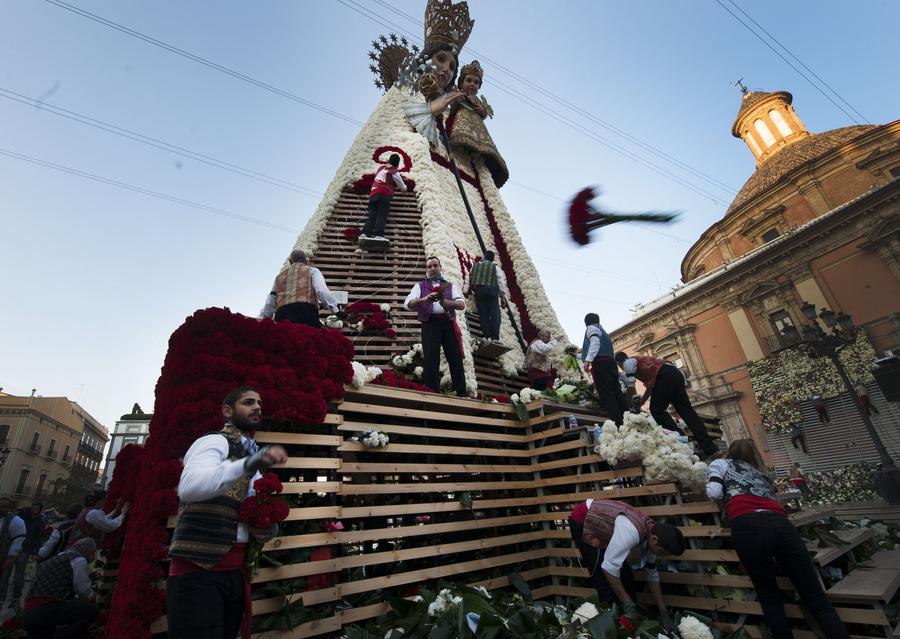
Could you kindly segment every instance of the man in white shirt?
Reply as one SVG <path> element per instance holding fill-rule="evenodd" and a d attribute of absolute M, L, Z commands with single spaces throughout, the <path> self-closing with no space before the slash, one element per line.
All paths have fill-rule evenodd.
<path fill-rule="evenodd" d="M 330 291 L 320 270 L 309 265 L 309 259 L 305 251 L 297 249 L 291 252 L 289 259 L 290 265 L 278 274 L 259 316 L 264 319 L 274 318 L 275 321 L 289 321 L 321 328 L 318 309 L 320 305 L 324 305 L 333 313 L 339 312 L 337 302 Z"/>
<path fill-rule="evenodd" d="M 39 564 L 34 581 L 26 601 L 22 621 L 29 638 L 55 637 L 61 639 L 81 637 L 99 614 L 99 608 L 93 602 L 94 595 L 87 566 L 96 553 L 96 542 L 90 538 L 82 538 L 69 549 Z"/>
<path fill-rule="evenodd" d="M 11 501 L 3 496 L 0 500 L 0 555 L 3 559 L 0 568 L 0 606 L 5 602 L 8 584 L 16 566 L 18 556 L 22 553 L 22 547 L 26 537 L 27 529 L 24 520 L 11 510 Z M 20 602 L 14 598 L 10 605 L 14 610 L 18 610 Z"/>
<path fill-rule="evenodd" d="M 524 358 L 523 364 L 532 387 L 536 390 L 544 391 L 553 381 L 554 371 L 551 366 L 550 354 L 557 345 L 557 341 L 553 339 L 549 330 L 543 329 L 538 332 L 538 338 L 532 341 Z"/>
<path fill-rule="evenodd" d="M 277 527 L 265 530 L 251 529 L 238 518 L 241 502 L 253 493 L 253 482 L 270 467 L 287 461 L 287 451 L 281 446 L 257 446 L 251 435 L 261 422 L 261 402 L 259 394 L 252 387 L 242 386 L 231 390 L 223 401 L 222 412 L 226 422 L 223 430 L 197 438 L 184 456 L 184 466 L 178 487 L 181 507 L 169 551 L 171 559 L 166 590 L 169 639 L 233 638 L 237 633 L 249 602 L 245 600 L 243 565 L 250 535 L 263 544 L 276 534 Z"/>
<path fill-rule="evenodd" d="M 404 303 L 406 309 L 416 311 L 421 328 L 424 365 L 423 384 L 436 392 L 440 392 L 440 378 L 439 373 L 440 353 L 442 348 L 447 360 L 452 382 L 452 386 L 458 396 L 467 397 L 467 391 L 462 360 L 461 341 L 455 318 L 456 311 L 465 309 L 465 302 L 458 288 L 443 278 L 440 260 L 433 255 L 426 259 L 426 278 L 413 286 Z"/>

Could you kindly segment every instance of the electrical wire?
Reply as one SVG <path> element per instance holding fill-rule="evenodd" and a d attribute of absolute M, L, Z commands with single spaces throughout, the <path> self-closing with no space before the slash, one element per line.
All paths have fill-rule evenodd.
<path fill-rule="evenodd" d="M 103 25 L 144 41 L 152 45 L 203 65 L 240 80 L 324 113 L 343 121 L 361 127 L 363 122 L 313 102 L 295 94 L 259 80 L 164 42 L 138 31 L 129 28 L 70 4 L 61 0 L 44 0 L 49 3 Z"/>
<path fill-rule="evenodd" d="M 814 77 L 854 112 L 865 122 L 868 123 L 868 119 L 855 108 L 822 78 L 806 65 L 758 22 L 738 5 L 734 0 L 728 0 L 736 9 L 748 19 L 783 50 L 795 60 Z"/>
<path fill-rule="evenodd" d="M 324 194 L 291 182 L 249 169 L 206 155 L 127 129 L 72 111 L 0 87 L 0 97 L 21 103 L 101 130 L 187 158 L 251 178 L 266 183 L 313 197 L 319 198 Z"/>
<path fill-rule="evenodd" d="M 0 154 L 7 157 L 69 174 L 145 195 L 222 216 L 294 234 L 299 234 L 300 230 L 278 224 L 232 212 L 227 210 L 214 207 L 119 181 L 26 155 L 1 147 Z"/>
<path fill-rule="evenodd" d="M 843 113 L 856 124 L 861 124 L 858 120 L 827 94 L 815 83 L 767 41 L 755 31 L 737 15 L 726 6 L 722 0 L 715 0 L 715 2 L 739 22 L 758 39 L 809 83 L 814 88 Z"/>

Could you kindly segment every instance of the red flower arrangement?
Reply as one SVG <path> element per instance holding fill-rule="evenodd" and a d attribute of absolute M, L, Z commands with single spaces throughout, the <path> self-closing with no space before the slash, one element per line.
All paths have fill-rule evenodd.
<path fill-rule="evenodd" d="M 506 395 L 499 394 L 495 395 L 490 398 L 499 403 L 504 404 L 510 404 L 511 402 L 510 397 Z"/>
<path fill-rule="evenodd" d="M 254 528 L 267 529 L 273 525 L 285 520 L 290 512 L 287 504 L 274 496 L 283 491 L 283 485 L 275 473 L 269 472 L 254 482 L 253 487 L 256 495 L 248 497 L 242 502 L 239 514 L 239 520 Z"/>
<path fill-rule="evenodd" d="M 382 335 L 391 339 L 395 338 L 396 334 L 388 318 L 382 310 L 380 305 L 374 303 L 361 301 L 348 305 L 344 310 L 348 315 L 347 322 L 352 325 L 357 325 L 362 322 L 360 333 L 364 335 Z"/>
<path fill-rule="evenodd" d="M 360 235 L 362 230 L 361 227 L 353 226 L 348 226 L 343 229 L 342 233 L 345 240 L 346 241 L 352 244 L 357 244 Z"/>
<path fill-rule="evenodd" d="M 422 391 L 428 392 L 432 392 L 432 389 L 421 384 L 411 381 L 408 377 L 391 370 L 383 370 L 382 375 L 375 379 L 373 383 L 383 385 L 390 387 Z"/>
<path fill-rule="evenodd" d="M 132 496 L 132 509 L 122 528 L 124 540 L 120 556 L 117 587 L 113 596 L 106 636 L 111 638 L 150 639 L 150 625 L 165 613 L 165 591 L 159 587 L 169 540 L 166 522 L 178 510 L 177 486 L 182 468 L 180 459 L 196 437 L 221 428 L 220 406 L 222 397 L 233 387 L 247 383 L 258 389 L 265 402 L 268 418 L 280 423 L 315 424 L 323 422 L 330 402 L 343 399 L 344 385 L 352 379 L 353 344 L 337 331 L 326 331 L 288 322 L 257 321 L 218 307 L 198 311 L 172 334 L 163 368 L 156 386 L 156 399 L 148 439 L 142 453 L 132 452 L 132 462 L 118 461 L 110 493 Z"/>

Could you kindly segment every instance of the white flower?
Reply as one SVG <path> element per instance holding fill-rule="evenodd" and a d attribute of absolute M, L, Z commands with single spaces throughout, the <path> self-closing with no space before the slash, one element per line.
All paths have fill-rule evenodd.
<path fill-rule="evenodd" d="M 385 314 L 389 314 L 391 310 L 391 308 L 390 304 L 386 303 L 382 303 L 381 305 L 380 303 L 380 310 Z"/>
<path fill-rule="evenodd" d="M 382 369 L 378 367 L 373 366 L 367 368 L 366 373 L 366 382 L 370 383 L 376 380 L 383 373 Z"/>
<path fill-rule="evenodd" d="M 424 373 L 424 368 L 421 366 L 416 366 L 413 372 L 414 376 L 421 379 Z"/>
<path fill-rule="evenodd" d="M 365 385 L 367 376 L 367 370 L 365 365 L 353 360 L 351 363 L 353 370 L 353 376 L 350 384 L 355 388 L 359 389 Z"/>
<path fill-rule="evenodd" d="M 713 634 L 707 626 L 694 617 L 690 616 L 683 616 L 677 628 L 683 639 L 713 639 Z"/>
<path fill-rule="evenodd" d="M 475 586 L 474 589 L 483 595 L 486 599 L 491 599 L 491 595 L 489 591 L 483 586 Z"/>
<path fill-rule="evenodd" d="M 422 344 L 421 343 L 417 343 L 415 344 L 414 344 L 412 349 L 415 353 L 420 354 L 422 354 L 423 350 Z"/>
<path fill-rule="evenodd" d="M 392 358 L 392 363 L 394 366 L 399 368 L 403 366 L 403 359 L 401 356 L 397 355 Z"/>
<path fill-rule="evenodd" d="M 597 616 L 599 613 L 598 609 L 591 602 L 585 602 L 578 607 L 573 613 L 571 619 L 571 623 L 584 623 Z"/>
<path fill-rule="evenodd" d="M 411 601 L 415 602 L 416 603 L 420 603 L 423 601 L 423 597 L 419 595 L 414 595 L 416 596 L 411 597 Z"/>
<path fill-rule="evenodd" d="M 390 630 L 384 635 L 384 639 L 397 639 L 398 636 L 404 634 L 405 630 L 399 627 Z"/>
<path fill-rule="evenodd" d="M 369 448 L 379 448 L 387 446 L 389 442 L 389 437 L 384 433 L 377 431 L 372 431 L 362 438 L 362 443 Z"/>
<path fill-rule="evenodd" d="M 329 315 L 325 321 L 325 326 L 329 328 L 334 328 L 339 329 L 343 327 L 343 322 L 335 315 Z"/>

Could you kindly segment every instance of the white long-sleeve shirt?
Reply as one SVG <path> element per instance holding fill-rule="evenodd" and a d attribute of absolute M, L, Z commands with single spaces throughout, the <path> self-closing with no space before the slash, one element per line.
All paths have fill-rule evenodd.
<path fill-rule="evenodd" d="M 537 354 L 543 356 L 545 356 L 552 352 L 557 345 L 557 340 L 551 340 L 545 343 L 540 339 L 536 339 L 531 344 L 529 348 Z"/>
<path fill-rule="evenodd" d="M 73 587 L 76 594 L 79 598 L 89 599 L 93 597 L 93 593 L 88 568 L 88 563 L 85 557 L 79 556 L 72 559 L 70 563 L 72 570 Z"/>
<path fill-rule="evenodd" d="M 404 302 L 404 307 L 408 310 L 415 310 L 410 307 L 411 302 L 421 297 L 421 292 L 419 283 L 415 283 L 407 296 Z M 432 302 L 432 315 L 443 314 L 446 312 L 439 302 Z M 452 286 L 453 301 L 460 300 L 464 300 L 457 286 Z"/>
<path fill-rule="evenodd" d="M 8 557 L 14 557 L 18 555 L 22 548 L 26 533 L 26 526 L 24 520 L 16 514 L 11 519 L 9 525 L 9 534 L 12 540 L 8 553 Z M 0 531 L 1 533 L 5 525 L 5 518 L 0 518 Z"/>
<path fill-rule="evenodd" d="M 245 476 L 244 459 L 228 460 L 229 448 L 227 439 L 219 434 L 210 434 L 196 440 L 187 451 L 184 458 L 184 466 L 177 490 L 180 501 L 187 503 L 206 501 L 225 494 L 237 482 Z M 245 544 L 248 540 L 248 530 L 245 523 L 239 522 L 238 526 L 236 542 Z M 253 482 L 261 476 L 257 471 L 249 481 L 247 496 L 254 495 Z M 246 443 L 249 438 L 241 436 L 242 443 Z"/>
<path fill-rule="evenodd" d="M 89 511 L 84 518 L 86 522 L 98 530 L 104 533 L 112 532 L 118 529 L 124 521 L 125 514 L 123 513 L 114 518 L 108 515 L 99 508 L 94 508 Z"/>
<path fill-rule="evenodd" d="M 722 500 L 724 496 L 724 484 L 720 482 L 725 479 L 724 478 L 728 470 L 728 461 L 725 459 L 717 459 L 709 464 L 709 478 L 712 479 L 714 478 L 720 481 L 708 481 L 706 488 L 707 497 L 712 500 Z"/>
<path fill-rule="evenodd" d="M 337 302 L 335 298 L 328 288 L 324 277 L 319 269 L 314 267 L 310 267 L 310 281 L 314 292 L 319 303 L 327 306 L 332 313 L 337 312 L 338 308 Z M 266 299 L 263 307 L 260 312 L 260 317 L 265 319 L 273 317 L 277 308 L 277 296 L 275 291 L 276 287 L 274 282 L 272 288 Z"/>
<path fill-rule="evenodd" d="M 640 559 L 637 567 L 643 567 L 648 582 L 659 582 L 659 574 L 656 565 L 656 557 L 647 548 L 645 543 L 642 547 L 639 532 L 629 519 L 623 515 L 619 515 L 615 520 L 613 534 L 605 551 L 601 567 L 604 571 L 618 578 L 623 564 L 627 561 L 630 553 L 636 548 L 640 548 Z"/>
<path fill-rule="evenodd" d="M 404 192 L 408 190 L 406 185 L 399 172 L 391 172 L 383 166 L 376 171 L 374 181 L 386 183 L 388 174 L 390 175 L 397 189 Z"/>

